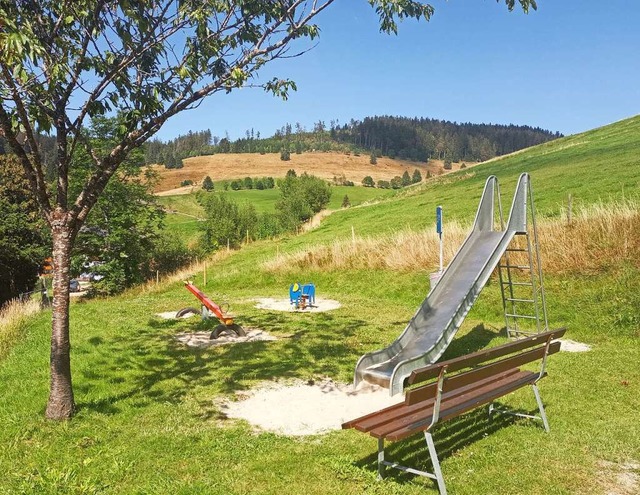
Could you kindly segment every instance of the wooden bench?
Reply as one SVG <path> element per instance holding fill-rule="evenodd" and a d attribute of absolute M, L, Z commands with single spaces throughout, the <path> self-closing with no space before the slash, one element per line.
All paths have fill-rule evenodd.
<path fill-rule="evenodd" d="M 546 375 L 546 362 L 548 356 L 560 351 L 560 342 L 554 341 L 564 335 L 566 328 L 547 332 L 414 370 L 407 380 L 409 386 L 420 385 L 405 391 L 404 402 L 342 424 L 343 429 L 354 428 L 378 439 L 378 474 L 381 479 L 387 466 L 436 480 L 440 493 L 446 495 L 446 489 L 431 432 L 434 426 L 483 405 L 489 404 L 489 418 L 493 412 L 497 412 L 541 420 L 545 430 L 550 431 L 542 401 L 536 383 Z M 433 473 L 418 470 L 385 460 L 384 441 L 398 441 L 420 432 L 424 434 L 433 466 Z M 493 408 L 493 401 L 527 385 L 531 385 L 539 410 L 539 416 L 528 415 Z M 539 371 L 520 370 L 520 366 L 538 360 L 542 363 Z"/>

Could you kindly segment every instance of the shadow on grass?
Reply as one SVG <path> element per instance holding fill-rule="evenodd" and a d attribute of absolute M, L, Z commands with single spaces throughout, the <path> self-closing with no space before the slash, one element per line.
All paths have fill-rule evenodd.
<path fill-rule="evenodd" d="M 88 369 L 82 370 L 83 379 L 77 387 L 78 408 L 105 414 L 116 414 L 123 400 L 135 398 L 129 402 L 135 407 L 142 407 L 150 402 L 178 404 L 195 389 L 207 388 L 207 397 L 231 393 L 248 388 L 255 381 L 292 378 L 309 378 L 328 375 L 334 377 L 354 364 L 353 350 L 344 342 L 368 323 L 356 319 L 324 313 L 309 315 L 269 314 L 243 317 L 241 324 L 246 327 L 258 327 L 280 338 L 276 341 L 257 341 L 206 348 L 190 348 L 173 338 L 179 331 L 198 331 L 210 327 L 209 323 L 151 319 L 147 326 L 110 338 L 103 337 L 90 342 L 99 354 Z M 83 395 L 90 396 L 92 388 L 104 390 L 107 383 L 107 392 L 94 399 L 81 400 Z M 212 400 L 202 401 L 204 417 L 214 414 Z"/>
<path fill-rule="evenodd" d="M 487 329 L 484 324 L 479 324 L 466 334 L 452 341 L 439 361 L 443 361 L 465 355 L 486 348 L 495 339 L 501 336 L 501 333 Z"/>
<path fill-rule="evenodd" d="M 438 457 L 441 463 L 461 449 L 467 447 L 489 435 L 518 422 L 540 429 L 541 435 L 545 432 L 540 422 L 502 414 L 493 414 L 489 421 L 486 405 L 436 427 L 432 433 Z M 426 443 L 424 435 L 420 433 L 399 442 L 385 444 L 385 460 L 429 472 L 433 472 L 433 466 Z M 385 473 L 386 477 L 392 477 L 397 483 L 405 483 L 422 477 L 391 468 L 386 468 Z M 359 461 L 353 462 L 355 466 L 372 471 L 377 471 L 377 451 Z M 511 411 L 526 414 L 537 414 L 538 409 L 529 411 L 517 410 Z M 424 483 L 433 483 L 435 488 L 435 481 L 424 478 Z M 444 477 L 446 482 L 446 471 Z"/>

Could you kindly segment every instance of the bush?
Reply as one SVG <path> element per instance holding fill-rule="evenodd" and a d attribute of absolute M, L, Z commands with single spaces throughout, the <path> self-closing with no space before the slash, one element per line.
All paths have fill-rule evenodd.
<path fill-rule="evenodd" d="M 351 206 L 350 200 L 348 196 L 349 195 L 345 195 L 342 202 L 342 208 L 347 208 Z"/>
<path fill-rule="evenodd" d="M 402 179 L 400 176 L 396 176 L 390 181 L 390 185 L 392 189 L 399 189 L 403 187 L 403 184 Z"/>
<path fill-rule="evenodd" d="M 313 214 L 318 212 L 328 205 L 331 195 L 331 190 L 329 184 L 322 179 L 303 173 L 300 177 L 296 177 L 288 173 L 286 178 L 280 181 L 281 198 L 276 204 L 282 226 L 288 230 L 293 230 L 298 227 L 301 223 L 310 219 Z"/>
<path fill-rule="evenodd" d="M 290 151 L 287 149 L 282 149 L 280 155 L 280 159 L 283 161 L 289 161 L 290 159 Z"/>
<path fill-rule="evenodd" d="M 250 177 L 245 177 L 243 181 L 244 188 L 247 189 L 253 189 L 254 185 L 254 182 L 252 178 Z"/>
<path fill-rule="evenodd" d="M 95 267 L 94 272 L 101 279 L 93 281 L 88 293 L 89 297 L 100 296 L 109 296 L 117 294 L 125 290 L 127 286 L 127 278 L 124 264 L 119 259 L 113 259 L 103 264 Z"/>
<path fill-rule="evenodd" d="M 228 199 L 223 194 L 200 196 L 199 201 L 205 212 L 206 219 L 201 228 L 203 234 L 201 244 L 206 251 L 211 251 L 227 245 L 237 248 L 246 236 L 247 230 L 250 234 L 250 238 L 254 238 L 258 219 L 255 209 L 250 203 L 239 207 L 236 203 Z"/>
<path fill-rule="evenodd" d="M 193 185 L 193 180 L 187 179 L 185 180 L 184 180 L 180 183 L 181 187 L 183 187 Z"/>
<path fill-rule="evenodd" d="M 422 181 L 422 177 L 421 172 L 417 169 L 415 169 L 411 179 L 414 184 Z"/>
<path fill-rule="evenodd" d="M 411 178 L 408 173 L 409 172 L 405 170 L 402 176 L 401 181 L 401 186 L 404 187 L 409 186 L 412 182 L 411 183 Z"/>
<path fill-rule="evenodd" d="M 210 177 L 211 176 L 207 176 L 203 179 L 202 188 L 203 189 L 209 192 L 214 190 L 214 183 Z"/>
<path fill-rule="evenodd" d="M 258 218 L 256 229 L 256 238 L 263 239 L 274 237 L 282 233 L 283 231 L 278 215 L 271 213 L 262 213 Z"/>
<path fill-rule="evenodd" d="M 155 245 L 145 278 L 152 278 L 155 274 L 156 270 L 162 273 L 171 273 L 189 264 L 193 259 L 193 253 L 185 244 L 180 237 L 164 232 L 158 239 Z"/>
<path fill-rule="evenodd" d="M 376 165 L 377 163 L 377 159 L 376 155 L 374 151 L 372 151 L 370 155 L 370 164 L 372 165 Z"/>
<path fill-rule="evenodd" d="M 377 187 L 383 189 L 387 189 L 391 188 L 390 182 L 385 180 L 379 180 L 377 183 Z"/>
<path fill-rule="evenodd" d="M 451 160 L 447 159 L 444 162 L 444 169 L 447 170 L 452 170 L 452 164 Z"/>
<path fill-rule="evenodd" d="M 467 167 L 465 163 L 464 162 L 460 165 L 460 169 L 465 169 Z"/>
<path fill-rule="evenodd" d="M 372 177 L 370 176 L 365 176 L 362 181 L 362 185 L 365 187 L 375 187 L 375 183 Z"/>
<path fill-rule="evenodd" d="M 243 183 L 239 180 L 232 180 L 230 184 L 231 189 L 235 191 L 237 190 L 241 190 L 243 187 Z"/>

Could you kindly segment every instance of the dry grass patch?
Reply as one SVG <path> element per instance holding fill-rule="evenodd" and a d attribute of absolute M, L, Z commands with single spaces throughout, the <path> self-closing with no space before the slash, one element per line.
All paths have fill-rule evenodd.
<path fill-rule="evenodd" d="M 200 274 L 204 272 L 205 268 L 212 269 L 215 264 L 229 256 L 234 250 L 221 249 L 217 251 L 203 260 L 196 261 L 174 272 L 160 275 L 158 279 L 150 279 L 145 283 L 128 290 L 138 293 L 152 293 L 159 290 L 165 290 L 166 285 L 181 281 L 185 281 L 193 278 L 196 274 Z"/>
<path fill-rule="evenodd" d="M 375 180 L 389 180 L 396 176 L 402 176 L 406 170 L 411 174 L 417 167 L 425 177 L 427 170 L 433 175 L 443 174 L 443 162 L 438 160 L 430 160 L 428 164 L 391 159 L 386 157 L 377 158 L 377 165 L 371 165 L 369 156 L 362 155 L 358 156 L 334 152 L 310 152 L 301 154 L 292 154 L 290 161 L 281 161 L 279 153 L 261 154 L 256 153 L 220 154 L 184 159 L 184 167 L 180 169 L 167 169 L 162 166 L 151 166 L 159 174 L 160 180 L 155 189 L 156 193 L 171 191 L 171 195 L 192 192 L 193 187 L 180 188 L 181 181 L 188 180 L 200 183 L 207 174 L 215 181 L 243 178 L 247 176 L 256 177 L 268 176 L 277 177 L 284 177 L 289 169 L 294 169 L 299 173 L 305 172 L 327 180 L 344 175 L 346 179 L 360 185 L 364 176 L 370 176 Z M 456 163 L 450 172 L 458 170 L 461 163 Z"/>
<path fill-rule="evenodd" d="M 638 266 L 640 250 L 640 205 L 631 201 L 612 204 L 601 204 L 580 208 L 573 216 L 571 224 L 565 219 L 546 219 L 538 222 L 541 254 L 544 270 L 557 273 L 594 273 L 625 260 Z M 424 231 L 403 231 L 377 237 L 357 238 L 346 241 L 338 241 L 328 245 L 314 246 L 289 255 L 279 256 L 264 263 L 265 270 L 276 272 L 304 269 L 326 270 L 331 269 L 387 269 L 405 271 L 432 269 L 439 264 L 439 242 L 434 228 Z M 470 230 L 469 226 L 450 221 L 445 227 L 444 262 L 448 264 Z"/>
<path fill-rule="evenodd" d="M 637 495 L 640 491 L 640 463 L 633 461 L 620 464 L 603 460 L 599 462 L 599 466 L 600 470 L 597 479 L 603 487 L 605 495 Z"/>
<path fill-rule="evenodd" d="M 0 311 L 0 359 L 3 359 L 9 352 L 19 337 L 29 317 L 39 311 L 40 306 L 39 302 L 32 300 L 25 302 L 21 302 L 17 300 L 11 300 Z"/>

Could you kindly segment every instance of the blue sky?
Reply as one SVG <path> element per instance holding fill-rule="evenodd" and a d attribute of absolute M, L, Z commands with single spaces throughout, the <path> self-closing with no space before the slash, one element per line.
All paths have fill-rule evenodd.
<path fill-rule="evenodd" d="M 365 0 L 338 0 L 316 20 L 321 29 L 320 43 L 302 57 L 274 62 L 263 74 L 267 78 L 275 76 L 295 79 L 299 89 L 285 102 L 258 89 L 242 89 L 229 94 L 213 95 L 198 108 L 174 117 L 157 135 L 162 139 L 170 139 L 180 134 L 209 128 L 214 135 L 239 138 L 251 127 L 266 137 L 285 124 L 299 122 L 309 129 L 317 120 L 346 122 L 368 116 L 385 114 L 434 118 L 462 122 L 533 125 L 567 134 L 574 134 L 640 113 L 640 0 L 538 0 L 538 10 L 525 15 L 520 11 L 509 12 L 504 4 L 489 0 L 434 0 L 435 14 L 430 22 L 404 21 L 397 36 L 379 34 L 376 14 Z"/>

